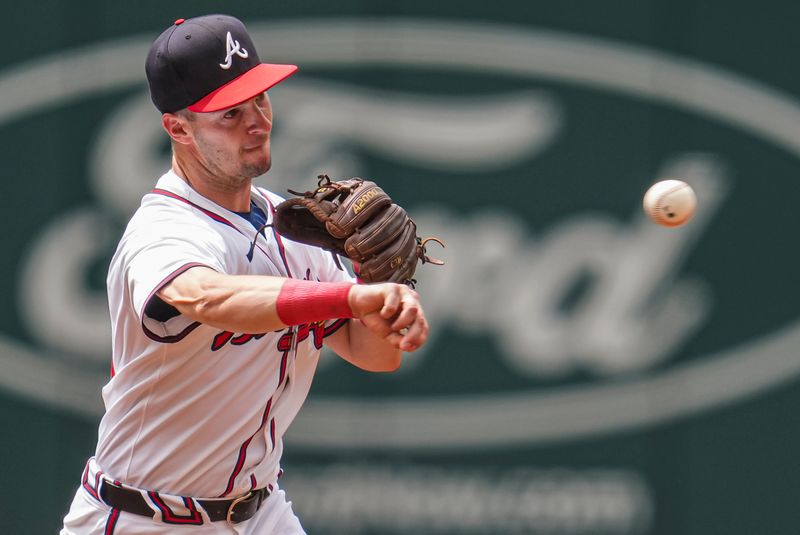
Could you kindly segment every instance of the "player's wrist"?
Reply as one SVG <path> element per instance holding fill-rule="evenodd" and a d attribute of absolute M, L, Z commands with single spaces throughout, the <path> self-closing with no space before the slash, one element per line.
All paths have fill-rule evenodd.
<path fill-rule="evenodd" d="M 331 319 L 355 317 L 349 302 L 350 289 L 355 285 L 350 282 L 320 282 L 292 279 L 287 279 L 280 289 L 276 302 L 276 312 L 280 321 L 286 325 L 295 325 Z"/>

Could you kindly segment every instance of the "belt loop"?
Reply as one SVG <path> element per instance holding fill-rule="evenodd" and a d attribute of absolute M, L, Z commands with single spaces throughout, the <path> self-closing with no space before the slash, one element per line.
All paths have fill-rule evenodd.
<path fill-rule="evenodd" d="M 101 502 L 110 507 L 113 507 L 113 505 L 108 503 L 104 495 L 104 487 L 107 485 L 111 486 L 115 486 L 112 482 L 105 477 L 100 477 L 97 486 L 97 494 Z"/>
<path fill-rule="evenodd" d="M 96 493 L 99 500 L 101 502 L 105 505 L 110 506 L 106 501 L 103 495 L 103 488 L 107 480 L 102 476 L 97 483 L 96 488 Z"/>

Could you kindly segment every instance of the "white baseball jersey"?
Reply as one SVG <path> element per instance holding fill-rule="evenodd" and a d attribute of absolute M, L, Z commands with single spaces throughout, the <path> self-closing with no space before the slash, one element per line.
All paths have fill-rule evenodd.
<path fill-rule="evenodd" d="M 108 288 L 113 334 L 113 376 L 102 391 L 106 412 L 100 424 L 96 461 L 107 477 L 135 487 L 179 495 L 211 498 L 233 496 L 273 483 L 278 477 L 283 435 L 307 397 L 324 339 L 345 324 L 346 320 L 335 320 L 267 333 L 231 333 L 195 322 L 182 315 L 170 316 L 158 311 L 154 295 L 161 287 L 185 270 L 201 265 L 229 275 L 272 275 L 322 281 L 353 280 L 324 250 L 281 239 L 270 226 L 260 235 L 249 221 L 202 197 L 172 171 L 161 177 L 155 189 L 146 195 L 123 235 L 109 269 Z M 283 199 L 272 193 L 253 187 L 251 197 L 271 221 L 272 207 Z"/>

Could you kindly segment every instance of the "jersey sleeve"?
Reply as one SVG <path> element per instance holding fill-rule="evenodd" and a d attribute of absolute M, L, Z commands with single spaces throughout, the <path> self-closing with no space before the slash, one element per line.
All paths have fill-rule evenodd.
<path fill-rule="evenodd" d="M 140 231 L 129 237 L 129 241 L 126 245 L 128 252 L 125 264 L 124 281 L 130 296 L 130 300 L 146 334 L 153 339 L 166 342 L 174 341 L 190 329 L 197 326 L 196 322 L 182 315 L 167 305 L 163 304 L 155 294 L 163 287 L 186 270 L 199 266 L 204 266 L 224 273 L 222 250 L 212 239 L 216 234 L 201 231 L 194 225 L 184 225 L 172 223 L 168 226 L 160 226 L 157 232 Z M 171 314 L 164 313 L 165 309 L 175 311 Z M 159 314 L 153 312 L 160 308 Z"/>

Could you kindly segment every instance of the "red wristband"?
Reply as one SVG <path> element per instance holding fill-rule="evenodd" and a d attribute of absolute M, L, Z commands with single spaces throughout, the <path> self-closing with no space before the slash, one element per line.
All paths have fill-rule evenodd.
<path fill-rule="evenodd" d="M 289 279 L 283 284 L 276 301 L 276 311 L 279 318 L 285 325 L 295 325 L 330 319 L 347 318 L 352 318 L 354 315 L 348 303 L 348 294 L 353 283 L 348 282 L 334 283 Z"/>

